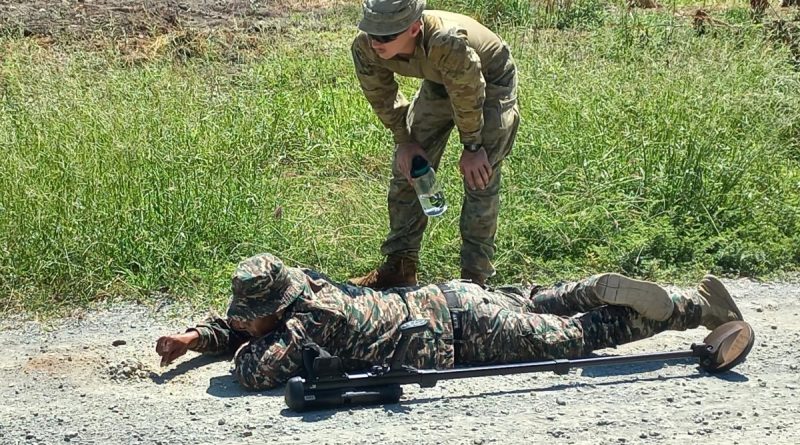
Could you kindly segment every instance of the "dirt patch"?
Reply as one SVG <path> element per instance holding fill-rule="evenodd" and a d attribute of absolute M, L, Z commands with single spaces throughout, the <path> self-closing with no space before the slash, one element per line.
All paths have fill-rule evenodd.
<path fill-rule="evenodd" d="M 179 29 L 249 29 L 258 26 L 259 22 L 276 17 L 284 17 L 294 13 L 325 10 L 338 5 L 354 2 L 351 0 L 125 0 L 0 0 L 0 33 L 20 33 L 26 36 L 54 36 L 67 35 L 86 38 L 100 33 L 126 37 L 159 35 Z"/>

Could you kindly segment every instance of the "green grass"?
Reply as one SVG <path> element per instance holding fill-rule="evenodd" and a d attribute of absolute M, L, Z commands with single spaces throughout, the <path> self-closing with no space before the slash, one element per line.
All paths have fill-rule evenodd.
<path fill-rule="evenodd" d="M 263 33 L 245 48 L 210 39 L 196 39 L 190 57 L 175 48 L 187 41 L 171 39 L 134 63 L 115 49 L 88 50 L 78 45 L 44 47 L 29 39 L 8 36 L 0 41 L 0 276 L 1 311 L 23 308 L 43 313 L 112 297 L 149 301 L 163 294 L 220 304 L 225 299 L 233 266 L 243 257 L 271 250 L 289 263 L 317 268 L 340 280 L 367 270 L 380 260 L 378 249 L 388 229 L 385 195 L 390 172 L 391 140 L 361 95 L 349 59 L 350 26 Z M 496 258 L 497 284 L 533 279 L 548 282 L 608 270 L 664 280 L 692 280 L 703 272 L 764 276 L 800 267 L 800 76 L 789 61 L 788 49 L 765 41 L 760 28 L 749 25 L 701 36 L 667 12 L 621 15 L 609 9 L 601 23 L 567 27 L 568 31 L 497 25 L 513 49 L 521 77 L 520 98 L 523 120 L 515 150 L 504 166 L 504 188 Z M 460 179 L 457 172 L 458 142 L 453 138 L 439 174 L 452 209 L 430 223 L 423 242 L 421 279 L 429 282 L 458 274 Z M 410 97 L 417 83 L 409 79 L 401 85 Z"/>

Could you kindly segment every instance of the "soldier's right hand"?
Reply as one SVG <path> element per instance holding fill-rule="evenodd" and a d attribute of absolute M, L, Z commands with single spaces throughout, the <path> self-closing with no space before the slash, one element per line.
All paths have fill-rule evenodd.
<path fill-rule="evenodd" d="M 179 334 L 160 337 L 157 341 L 156 346 L 156 351 L 159 356 L 161 356 L 161 366 L 165 366 L 169 364 L 177 358 L 185 354 L 191 346 L 196 338 L 197 334 L 195 331 L 191 331 L 184 334 Z"/>
<path fill-rule="evenodd" d="M 429 161 L 426 153 L 420 144 L 414 142 L 408 143 L 398 144 L 395 153 L 395 165 L 399 171 L 405 176 L 409 183 L 413 185 L 411 174 L 412 159 L 418 155 Z"/>

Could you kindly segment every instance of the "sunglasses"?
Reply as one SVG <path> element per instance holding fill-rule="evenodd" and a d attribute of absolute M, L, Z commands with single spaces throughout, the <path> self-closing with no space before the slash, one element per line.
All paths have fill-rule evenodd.
<path fill-rule="evenodd" d="M 393 34 L 385 35 L 378 35 L 368 34 L 370 39 L 379 43 L 383 44 L 391 42 L 395 40 L 405 31 L 401 31 L 401 32 Z"/>

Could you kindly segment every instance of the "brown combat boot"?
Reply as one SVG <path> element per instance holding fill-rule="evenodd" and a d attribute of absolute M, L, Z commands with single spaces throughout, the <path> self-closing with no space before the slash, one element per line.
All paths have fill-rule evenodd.
<path fill-rule="evenodd" d="M 461 272 L 461 279 L 469 281 L 480 286 L 485 289 L 486 287 L 486 278 L 472 272 L 462 269 Z"/>
<path fill-rule="evenodd" d="M 661 321 L 669 319 L 673 312 L 674 304 L 667 291 L 657 284 L 651 282 L 632 279 L 616 273 L 605 273 L 591 278 L 589 282 L 591 288 L 599 299 L 607 304 L 613 305 L 626 306 L 631 308 L 646 318 Z"/>
<path fill-rule="evenodd" d="M 701 312 L 701 325 L 711 330 L 729 321 L 743 320 L 743 316 L 728 291 L 718 279 L 712 275 L 706 275 L 698 286 L 697 293 L 697 298 L 700 302 Z"/>
<path fill-rule="evenodd" d="M 356 286 L 367 287 L 374 289 L 385 289 L 394 287 L 417 286 L 417 262 L 407 257 L 395 255 L 389 255 L 384 263 L 376 269 L 371 271 L 363 276 L 349 279 L 348 282 Z"/>

